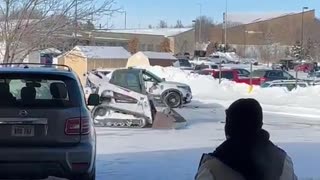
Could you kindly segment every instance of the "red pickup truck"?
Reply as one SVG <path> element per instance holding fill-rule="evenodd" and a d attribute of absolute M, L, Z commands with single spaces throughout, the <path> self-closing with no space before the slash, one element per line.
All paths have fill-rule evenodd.
<path fill-rule="evenodd" d="M 250 85 L 250 78 L 246 77 L 240 77 L 237 71 L 238 70 L 228 69 L 222 69 L 221 72 L 221 77 L 222 79 L 226 79 L 237 82 L 238 83 L 245 83 L 249 85 Z M 219 74 L 220 70 L 205 69 L 197 73 L 207 75 L 212 75 L 213 77 L 218 79 L 219 78 Z M 252 85 L 261 85 L 263 82 L 264 84 L 264 78 L 260 78 L 254 77 L 252 79 Z"/>

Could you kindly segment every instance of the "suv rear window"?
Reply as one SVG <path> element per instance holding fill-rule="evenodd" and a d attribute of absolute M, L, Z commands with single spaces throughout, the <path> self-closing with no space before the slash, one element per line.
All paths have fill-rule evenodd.
<path fill-rule="evenodd" d="M 0 82 L 0 107 L 23 107 L 23 106 L 43 108 L 50 107 L 56 107 L 60 108 L 67 107 L 76 107 L 80 105 L 81 101 L 81 93 L 80 89 L 76 80 L 69 78 L 65 76 L 55 75 L 24 74 L 7 74 L 1 75 Z"/>

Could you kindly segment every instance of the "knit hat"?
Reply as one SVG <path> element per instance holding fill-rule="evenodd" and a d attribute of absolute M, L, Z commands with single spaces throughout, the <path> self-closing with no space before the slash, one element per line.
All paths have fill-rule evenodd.
<path fill-rule="evenodd" d="M 239 99 L 230 105 L 230 106 L 226 111 L 226 117 L 225 132 L 228 137 L 246 137 L 255 135 L 259 130 L 261 130 L 263 123 L 263 115 L 262 108 L 258 101 L 254 99 Z"/>

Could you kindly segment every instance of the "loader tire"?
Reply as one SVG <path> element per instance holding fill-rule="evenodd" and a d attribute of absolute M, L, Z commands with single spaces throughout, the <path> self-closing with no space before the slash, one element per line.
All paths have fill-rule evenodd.
<path fill-rule="evenodd" d="M 164 100 L 165 104 L 169 106 L 171 108 L 177 108 L 182 104 L 182 100 L 181 96 L 178 92 L 172 91 L 170 92 L 169 92 L 165 95 Z"/>

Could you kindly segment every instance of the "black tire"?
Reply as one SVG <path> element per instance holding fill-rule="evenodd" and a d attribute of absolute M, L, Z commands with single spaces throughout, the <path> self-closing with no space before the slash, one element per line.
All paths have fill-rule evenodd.
<path fill-rule="evenodd" d="M 95 166 L 94 166 L 91 172 L 85 174 L 77 175 L 70 179 L 73 180 L 95 180 L 96 178 L 96 170 Z"/>
<path fill-rule="evenodd" d="M 164 97 L 164 101 L 166 105 L 167 105 L 171 108 L 176 108 L 180 107 L 182 103 L 182 99 L 180 94 L 178 92 L 172 91 L 173 92 L 168 92 Z"/>

